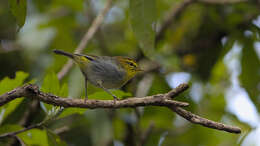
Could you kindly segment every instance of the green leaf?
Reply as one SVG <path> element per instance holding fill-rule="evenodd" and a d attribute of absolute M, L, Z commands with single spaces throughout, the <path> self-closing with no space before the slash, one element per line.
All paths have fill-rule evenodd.
<path fill-rule="evenodd" d="M 18 134 L 17 136 L 23 140 L 26 145 L 30 145 L 31 146 L 31 145 L 44 146 L 48 146 L 48 142 L 46 132 L 46 130 L 32 129 L 30 130 L 29 130 L 25 132 Z"/>
<path fill-rule="evenodd" d="M 65 97 L 69 96 L 68 95 L 68 84 L 66 83 L 64 83 L 60 89 L 59 92 L 58 96 Z"/>
<path fill-rule="evenodd" d="M 63 97 L 67 97 L 68 95 L 68 86 L 65 82 L 62 86 L 60 86 L 59 80 L 54 72 L 50 72 L 52 73 L 47 74 L 44 79 L 43 83 L 41 87 L 41 90 L 44 92 L 50 93 L 55 95 Z M 51 114 L 55 114 L 57 107 L 56 107 L 52 105 L 41 102 L 41 104 L 40 104 L 42 108 L 49 117 Z"/>
<path fill-rule="evenodd" d="M 59 92 L 60 86 L 59 81 L 56 74 L 54 72 L 50 72 L 52 73 L 47 74 L 44 79 L 43 83 L 41 87 L 41 89 L 43 92 L 50 93 L 58 95 L 60 91 Z"/>
<path fill-rule="evenodd" d="M 27 0 L 9 0 L 9 2 L 8 0 L 9 4 L 12 14 L 16 19 L 17 23 L 20 28 L 24 25 L 26 17 L 27 5 Z"/>
<path fill-rule="evenodd" d="M 35 79 L 31 79 L 33 80 L 28 81 L 28 84 L 35 84 L 37 80 Z"/>
<path fill-rule="evenodd" d="M 67 146 L 67 144 L 63 141 L 60 139 L 60 137 L 51 131 L 47 129 L 47 134 L 48 142 L 49 146 Z"/>
<path fill-rule="evenodd" d="M 113 97 L 111 95 L 104 91 L 100 91 L 102 92 L 96 92 L 93 94 L 89 95 L 89 98 L 92 99 L 99 99 L 103 100 L 101 99 L 105 100 L 105 99 L 107 100 L 109 98 L 113 99 Z M 132 96 L 131 95 L 131 93 L 124 92 L 120 90 L 112 90 L 114 91 L 110 91 L 119 98 L 126 97 Z"/>
<path fill-rule="evenodd" d="M 82 11 L 83 9 L 84 4 L 84 0 L 76 0 L 78 1 L 70 0 L 55 0 L 55 6 L 59 7 L 61 6 L 65 6 L 75 11 Z"/>
<path fill-rule="evenodd" d="M 154 0 L 129 0 L 130 10 L 130 15 L 131 25 L 135 35 L 139 42 L 139 44 L 143 51 L 146 56 L 150 57 L 154 56 L 155 53 L 154 52 L 155 32 L 153 27 L 155 27 L 156 15 L 156 1 Z"/>
<path fill-rule="evenodd" d="M 5 77 L 0 83 L 0 95 L 5 93 L 17 87 L 22 85 L 24 82 L 24 80 L 30 75 L 27 73 L 25 73 L 21 71 L 17 71 L 19 72 L 16 72 L 16 77 L 13 79 L 9 79 L 11 78 Z M 1 107 L 0 108 L 1 113 L 0 116 L 0 123 L 11 113 L 18 107 L 21 102 L 22 102 L 23 98 L 18 98 L 8 103 Z"/>
<path fill-rule="evenodd" d="M 14 79 L 10 79 L 9 77 L 5 77 L 2 81 L 1 79 L 0 86 L 0 95 L 13 89 L 23 84 L 24 80 L 29 76 L 29 74 L 21 71 L 17 71 L 19 72 L 16 72 L 16 75 Z"/>
<path fill-rule="evenodd" d="M 69 116 L 73 114 L 82 114 L 87 110 L 83 108 L 67 108 L 63 110 L 63 111 L 59 116 L 59 118 L 63 118 L 67 116 Z"/>
<path fill-rule="evenodd" d="M 156 127 L 164 129 L 170 129 L 175 127 L 171 126 L 168 126 L 173 124 L 173 120 L 175 115 L 169 110 L 165 108 L 149 107 L 145 107 L 144 110 L 142 118 L 141 123 L 140 122 L 141 127 L 147 127 L 151 122 L 151 116 L 153 121 L 156 126 Z"/>
<path fill-rule="evenodd" d="M 64 91 L 60 91 L 60 85 L 59 80 L 57 76 L 54 72 L 50 72 L 52 73 L 47 74 L 44 79 L 42 84 L 41 89 L 43 92 L 50 93 L 55 95 L 59 95 L 60 92 L 66 92 Z M 55 106 L 41 102 L 41 106 L 44 111 L 48 114 L 49 114 L 49 110 L 50 112 L 54 107 L 55 109 Z M 65 88 L 64 86 L 63 88 Z"/>
<path fill-rule="evenodd" d="M 153 77 L 155 78 L 154 79 L 151 87 L 149 91 L 149 94 L 147 95 L 154 95 L 160 93 L 165 93 L 171 90 L 171 89 L 168 84 L 164 78 L 164 77 L 157 75 Z"/>
<path fill-rule="evenodd" d="M 250 97 L 254 102 L 256 104 L 260 105 L 259 101 L 258 103 L 258 98 L 260 94 L 260 90 L 258 89 L 260 82 L 260 75 L 259 71 L 260 69 L 260 61 L 254 49 L 254 48 L 250 42 L 246 42 L 245 48 L 243 48 L 242 52 L 242 56 L 241 61 L 242 71 L 240 76 L 240 80 L 242 85 L 246 90 L 250 96 Z M 260 106 L 255 106 L 258 107 Z M 258 109 L 259 111 L 259 108 Z"/>
<path fill-rule="evenodd" d="M 64 84 L 60 89 L 60 84 L 56 74 L 54 72 L 50 72 L 52 73 L 47 74 L 44 79 L 43 83 L 41 87 L 41 90 L 44 92 L 49 93 L 60 96 L 67 96 L 68 92 L 68 89 L 67 84 Z M 51 109 L 55 108 L 55 106 L 41 102 L 41 106 L 46 113 L 49 114 L 50 111 L 54 111 Z"/>
<path fill-rule="evenodd" d="M 0 107 L 1 114 L 0 117 L 0 122 L 1 124 L 3 120 L 4 122 L 4 119 L 10 115 L 14 110 L 15 112 L 15 110 L 21 103 L 24 99 L 22 98 L 18 98 L 12 101 L 7 104 L 3 105 L 5 106 Z"/>
<path fill-rule="evenodd" d="M 114 90 L 111 92 L 119 98 L 128 97 L 132 96 L 132 94 L 128 92 L 125 92 L 121 90 Z"/>
<path fill-rule="evenodd" d="M 14 125 L 6 124 L 8 125 L 4 125 L 0 127 L 0 134 L 2 134 L 16 131 L 23 129 L 24 128 L 19 125 Z"/>

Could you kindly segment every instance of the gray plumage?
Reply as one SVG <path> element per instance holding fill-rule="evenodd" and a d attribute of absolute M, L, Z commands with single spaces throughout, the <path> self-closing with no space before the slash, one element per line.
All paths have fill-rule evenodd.
<path fill-rule="evenodd" d="M 89 62 L 85 69 L 82 69 L 82 71 L 86 76 L 88 81 L 97 86 L 99 86 L 98 81 L 102 82 L 103 87 L 108 88 L 106 89 L 120 88 L 123 84 L 124 80 L 124 77 L 126 73 L 125 71 L 121 69 L 121 71 L 116 65 L 117 63 L 114 58 L 104 56 L 102 57 L 97 57 L 96 59 Z M 121 86 L 117 86 L 120 85 L 122 85 Z"/>

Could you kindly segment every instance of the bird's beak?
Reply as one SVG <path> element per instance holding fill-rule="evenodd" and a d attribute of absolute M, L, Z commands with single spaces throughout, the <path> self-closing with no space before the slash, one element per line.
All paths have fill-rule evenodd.
<path fill-rule="evenodd" d="M 141 72 L 145 70 L 142 70 L 139 66 L 138 68 L 137 66 L 136 71 Z"/>

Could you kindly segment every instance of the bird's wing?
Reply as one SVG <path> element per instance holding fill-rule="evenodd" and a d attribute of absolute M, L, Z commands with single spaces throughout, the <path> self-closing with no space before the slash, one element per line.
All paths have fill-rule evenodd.
<path fill-rule="evenodd" d="M 94 61 L 98 59 L 98 56 L 93 55 L 79 54 L 74 54 L 77 56 L 83 56 L 90 61 Z"/>

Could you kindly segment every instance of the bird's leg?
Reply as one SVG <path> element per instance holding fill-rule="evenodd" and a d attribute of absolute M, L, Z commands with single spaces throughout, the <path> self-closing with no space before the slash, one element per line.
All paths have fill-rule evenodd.
<path fill-rule="evenodd" d="M 114 102 L 117 100 L 119 100 L 116 96 L 107 89 L 104 87 L 103 88 L 102 81 L 99 81 L 97 82 L 99 86 L 100 87 L 109 94 L 113 96 L 114 100 Z"/>
<path fill-rule="evenodd" d="M 87 80 L 87 78 L 85 78 L 85 96 L 84 103 L 85 101 L 85 104 L 88 99 L 87 88 L 87 83 L 88 85 Z"/>

